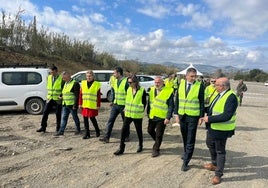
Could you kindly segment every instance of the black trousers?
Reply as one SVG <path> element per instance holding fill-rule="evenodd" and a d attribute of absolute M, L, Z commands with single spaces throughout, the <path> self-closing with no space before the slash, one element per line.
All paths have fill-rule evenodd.
<path fill-rule="evenodd" d="M 225 167 L 226 153 L 226 146 L 227 138 L 225 139 L 216 139 L 212 137 L 209 133 L 209 131 L 207 131 L 206 144 L 209 149 L 211 157 L 211 160 L 214 165 L 218 167 L 217 168 L 215 171 L 215 175 L 219 177 L 220 177 L 223 175 L 224 165 Z"/>
<path fill-rule="evenodd" d="M 57 103 L 57 101 L 53 100 L 49 100 L 46 104 L 44 109 L 42 118 L 41 123 L 41 127 L 45 130 L 47 126 L 47 123 L 48 117 L 54 106 L 56 109 L 56 131 L 58 132 L 60 128 L 61 122 L 61 117 L 62 105 L 61 103 Z"/>
<path fill-rule="evenodd" d="M 121 132 L 121 143 L 119 144 L 124 145 L 125 139 L 129 136 L 130 124 L 133 122 L 135 126 L 136 131 L 138 138 L 139 142 L 139 146 L 143 147 L 143 140 L 142 123 L 142 118 L 140 119 L 135 119 L 127 117 L 125 117 L 124 120 L 123 126 Z"/>
<path fill-rule="evenodd" d="M 163 138 L 164 133 L 166 126 L 164 123 L 164 118 L 163 120 L 159 120 L 155 121 L 151 119 L 149 119 L 148 129 L 147 130 L 148 132 L 155 142 L 153 146 L 153 150 L 155 151 L 159 151 L 160 149 L 160 148 Z"/>
<path fill-rule="evenodd" d="M 197 126 L 198 122 L 198 118 L 194 118 L 186 116 L 187 117 L 183 117 L 180 121 L 180 130 L 182 135 L 184 150 L 183 158 L 184 162 L 184 164 L 188 165 L 192 157 L 194 151 L 196 138 Z"/>
<path fill-rule="evenodd" d="M 99 135 L 100 131 L 96 117 L 91 117 L 90 118 L 91 121 L 93 126 L 96 132 L 97 135 L 98 133 Z M 84 127 L 87 135 L 88 133 L 88 135 L 90 134 L 89 127 L 89 121 L 88 119 L 89 117 L 87 117 L 83 116 L 84 123 Z"/>

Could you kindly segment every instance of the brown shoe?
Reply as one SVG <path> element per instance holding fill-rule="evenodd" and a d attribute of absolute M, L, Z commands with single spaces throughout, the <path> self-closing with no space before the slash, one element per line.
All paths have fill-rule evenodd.
<path fill-rule="evenodd" d="M 215 176 L 214 176 L 211 181 L 212 184 L 215 185 L 222 183 L 221 182 L 221 177 Z"/>
<path fill-rule="evenodd" d="M 210 171 L 215 171 L 217 167 L 218 166 L 213 165 L 212 163 L 208 163 L 208 164 L 203 165 L 204 168 Z"/>

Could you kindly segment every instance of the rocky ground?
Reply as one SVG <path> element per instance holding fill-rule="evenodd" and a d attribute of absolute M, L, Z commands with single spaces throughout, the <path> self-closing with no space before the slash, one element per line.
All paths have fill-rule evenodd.
<path fill-rule="evenodd" d="M 237 111 L 238 115 L 236 135 L 227 141 L 227 159 L 222 184 L 214 186 L 210 183 L 213 173 L 202 169 L 202 165 L 210 160 L 209 155 L 205 142 L 206 131 L 203 126 L 198 128 L 196 147 L 193 158 L 190 163 L 190 170 L 186 172 L 181 172 L 180 168 L 182 164 L 180 157 L 182 153 L 182 144 L 180 132 L 178 127 L 168 126 L 165 133 L 160 156 L 156 158 L 151 157 L 153 141 L 146 132 L 148 118 L 144 118 L 144 152 L 136 154 L 137 138 L 134 127 L 131 125 L 131 141 L 127 142 L 125 154 L 121 156 L 114 156 L 113 152 L 118 150 L 120 130 L 122 123 L 120 116 L 116 121 L 110 144 L 104 144 L 100 142 L 91 125 L 91 139 L 83 140 L 81 135 L 74 135 L 74 122 L 70 119 L 64 136 L 58 137 L 53 136 L 55 129 L 55 115 L 50 115 L 49 120 L 48 133 L 42 134 L 36 132 L 40 125 L 41 116 L 30 115 L 23 112 L 1 112 L 0 117 L 0 187 L 100 187 L 194 187 L 198 188 L 207 187 L 254 187 L 259 188 L 268 186 L 268 116 L 268 88 L 261 83 L 247 83 L 248 90 L 245 94 L 244 103 Z M 103 102 L 98 118 L 99 126 L 104 130 L 109 114 L 108 103 Z M 81 124 L 83 128 L 82 116 L 80 116 Z"/>

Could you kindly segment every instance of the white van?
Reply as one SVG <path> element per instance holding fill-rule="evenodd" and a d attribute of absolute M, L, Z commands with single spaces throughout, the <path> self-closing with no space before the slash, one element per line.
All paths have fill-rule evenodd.
<path fill-rule="evenodd" d="M 92 70 L 95 75 L 95 79 L 101 83 L 101 99 L 104 99 L 109 101 L 110 103 L 112 99 L 111 92 L 111 87 L 109 83 L 110 78 L 114 71 L 112 70 Z M 88 71 L 81 71 L 79 72 L 78 72 L 73 75 L 72 76 L 73 79 L 80 83 L 81 83 L 82 80 L 86 80 L 86 72 Z"/>
<path fill-rule="evenodd" d="M 17 110 L 25 110 L 31 114 L 41 114 L 43 111 L 47 94 L 47 88 L 46 90 L 47 82 L 47 78 L 49 73 L 49 69 L 45 68 L 31 67 L 24 68 L 18 67 L 13 67 L 11 68 L 0 68 L 0 111 Z"/>

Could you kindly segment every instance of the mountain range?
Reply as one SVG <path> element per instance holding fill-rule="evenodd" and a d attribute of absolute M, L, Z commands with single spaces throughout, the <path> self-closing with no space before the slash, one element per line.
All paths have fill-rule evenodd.
<path fill-rule="evenodd" d="M 216 71 L 220 69 L 225 73 L 231 73 L 240 71 L 241 72 L 247 72 L 250 70 L 248 69 L 240 69 L 232 66 L 228 66 L 220 67 L 210 65 L 198 64 L 193 64 L 194 67 L 199 71 L 204 74 L 212 74 L 216 72 Z M 175 67 L 179 69 L 180 71 L 185 69 L 191 64 L 181 63 L 168 62 L 164 62 L 160 64 L 162 64 L 166 66 Z"/>

